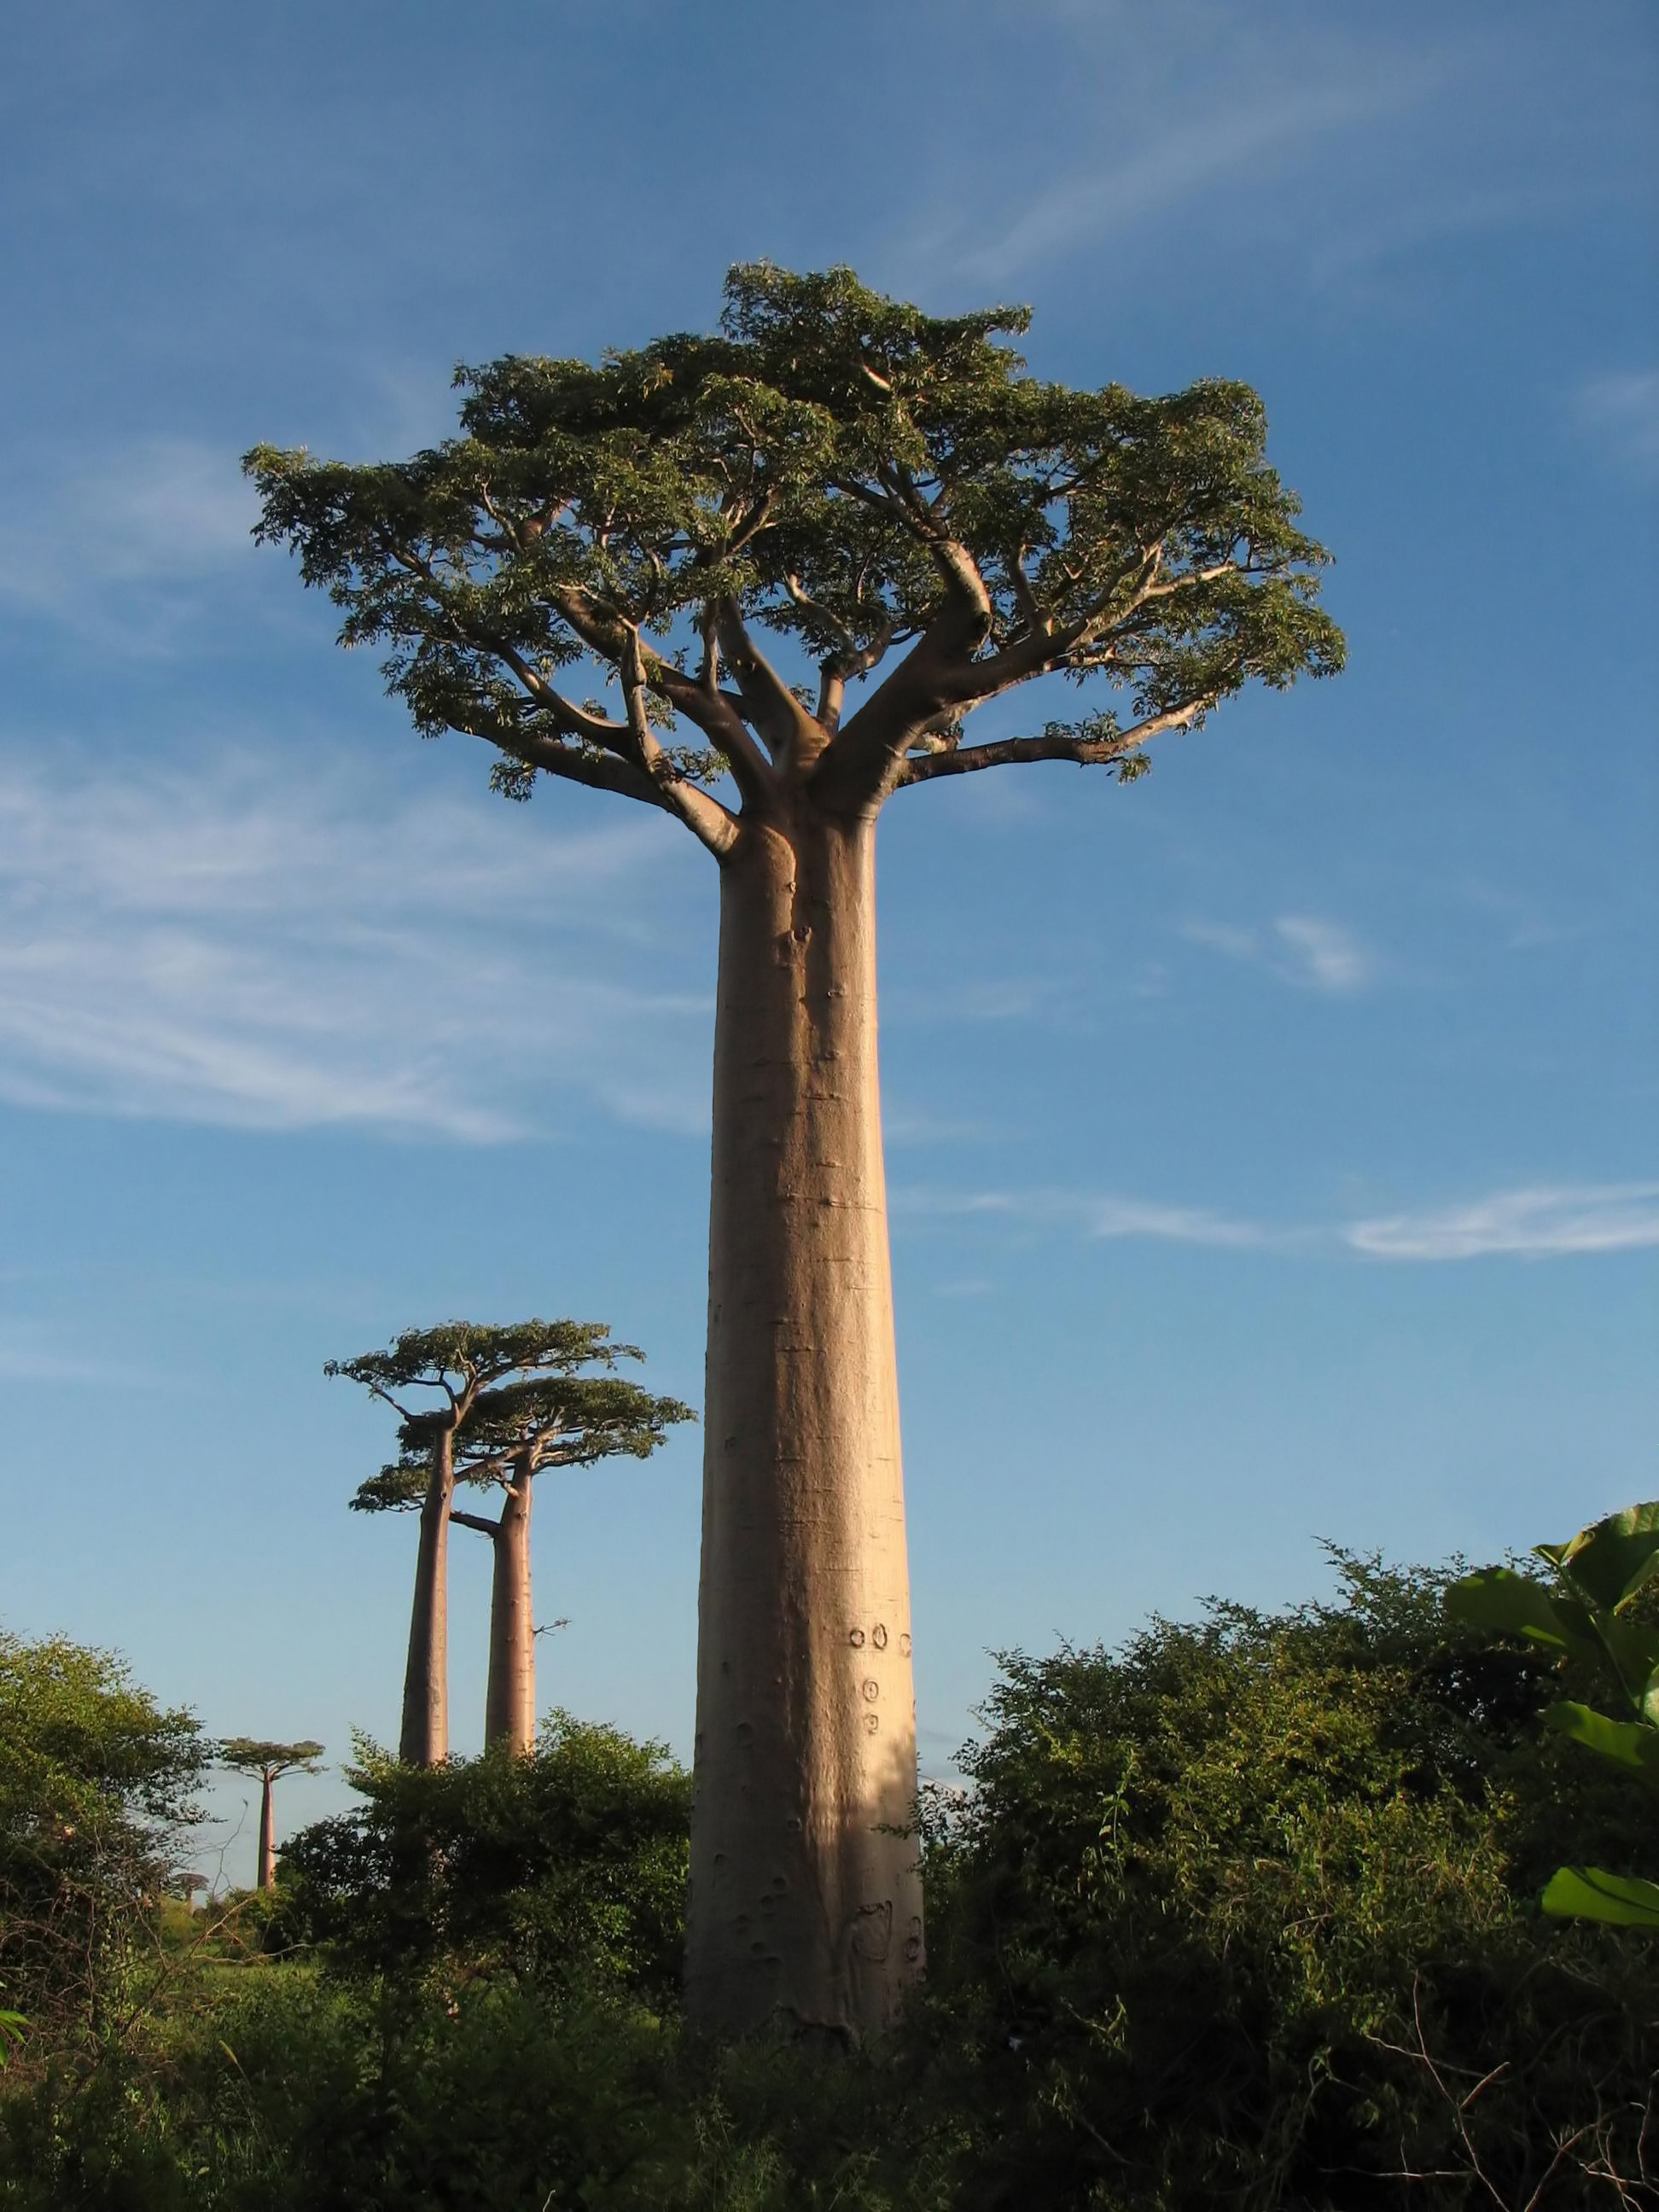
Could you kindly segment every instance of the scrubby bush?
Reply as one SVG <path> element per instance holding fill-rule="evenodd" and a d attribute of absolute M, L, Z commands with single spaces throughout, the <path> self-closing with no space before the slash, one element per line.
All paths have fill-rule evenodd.
<path fill-rule="evenodd" d="M 1537 2206 L 1580 2204 L 1596 2160 L 1636 2177 L 1659 2053 L 1651 1956 L 1638 1945 L 1543 1920 L 1535 1888 L 1560 1857 L 1629 1851 L 1646 1808 L 1541 1725 L 1560 1678 L 1547 1658 L 1486 1646 L 1444 1616 L 1443 1577 L 1343 1559 L 1340 1599 L 1274 1615 L 1219 1605 L 1195 1628 L 1159 1622 L 1122 1650 L 1009 1656 L 986 1710 L 989 1733 L 964 1755 L 971 1790 L 929 1808 L 932 1984 L 917 2026 L 933 2039 L 936 2090 L 978 2118 L 964 2205 L 1330 2207 L 1333 2212 L 1480 2201 Z"/>
<path fill-rule="evenodd" d="M 628 1989 L 665 2002 L 678 1990 L 689 1852 L 690 1779 L 663 1748 L 555 1711 L 544 1723 L 532 1754 L 518 1756 L 507 1745 L 434 1767 L 406 1766 L 368 1744 L 348 1776 L 364 1802 L 358 1809 L 300 1832 L 284 1849 L 276 1931 L 307 1933 L 337 1971 L 407 1982 L 439 1969 L 450 1979 L 503 1973 L 523 1984 Z"/>
<path fill-rule="evenodd" d="M 190 1714 L 162 1709 L 114 1656 L 57 1638 L 32 1641 L 0 1630 L 0 2003 L 27 2016 L 26 2057 L 110 2032 L 140 1998 L 155 1950 L 160 1902 L 196 1814 L 189 1798 L 210 1752 Z"/>
<path fill-rule="evenodd" d="M 1444 1576 L 1344 1559 L 1335 1600 L 1270 1614 L 1218 1605 L 1194 1626 L 1157 1622 L 1122 1648 L 1006 1656 L 959 1793 L 934 1793 L 923 1808 L 932 1961 L 927 1985 L 884 2046 L 836 2054 L 763 2039 L 724 2048 L 686 2035 L 673 1996 L 687 1825 L 686 1779 L 659 1749 L 556 1716 L 531 1760 L 499 1753 L 424 1772 L 366 1754 L 359 1810 L 296 1838 L 262 1940 L 283 1952 L 202 1947 L 191 2003 L 174 2005 L 142 2049 L 128 2039 L 96 2070 L 0 2086 L 0 2206 L 22 2212 L 1466 2212 L 1475 2206 L 1555 2212 L 1659 2203 L 1642 2160 L 1658 2134 L 1656 1955 L 1647 1936 L 1546 1919 L 1536 1893 L 1561 1858 L 1654 1868 L 1647 1797 L 1543 1723 L 1572 1674 L 1545 1653 L 1492 1647 L 1444 1613 Z"/>

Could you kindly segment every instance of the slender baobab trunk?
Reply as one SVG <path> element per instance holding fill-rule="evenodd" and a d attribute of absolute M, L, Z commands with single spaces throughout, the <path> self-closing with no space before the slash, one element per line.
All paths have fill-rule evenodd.
<path fill-rule="evenodd" d="M 257 1887 L 261 1891 L 270 1890 L 275 1884 L 275 1865 L 273 1803 L 275 1771 L 268 1767 L 261 1773 L 262 1796 L 258 1851 L 258 1870 Z"/>
<path fill-rule="evenodd" d="M 485 1744 L 509 1743 L 516 1753 L 527 1754 L 534 1748 L 536 1719 L 535 1643 L 532 1601 L 530 1531 L 534 1471 L 523 1461 L 516 1463 L 500 1517 L 494 1521 L 453 1508 L 449 1518 L 490 1538 L 493 1551 L 492 1584 L 485 1725 Z"/>
<path fill-rule="evenodd" d="M 533 1749 L 536 1722 L 535 1645 L 532 1605 L 530 1534 L 533 1481 L 523 1463 L 515 1467 L 494 1538 L 489 1663 L 486 1708 L 486 1743 L 508 1742 L 515 1752 L 523 1755 Z"/>
<path fill-rule="evenodd" d="M 773 2021 L 851 2035 L 886 2026 L 921 1961 L 921 1897 L 912 1821 L 916 1779 L 908 1590 L 877 1054 L 874 821 L 827 822 L 801 793 L 784 827 L 750 821 L 723 870 L 714 1085 L 705 1480 L 687 2005 L 699 2027 L 737 2032 Z"/>
<path fill-rule="evenodd" d="M 447 1579 L 448 1523 L 454 1488 L 453 1429 L 444 1429 L 434 1438 L 431 1480 L 421 1512 L 419 1541 L 402 1712 L 399 1756 L 403 1763 L 427 1766 L 440 1764 L 448 1757 L 447 1636 Z"/>

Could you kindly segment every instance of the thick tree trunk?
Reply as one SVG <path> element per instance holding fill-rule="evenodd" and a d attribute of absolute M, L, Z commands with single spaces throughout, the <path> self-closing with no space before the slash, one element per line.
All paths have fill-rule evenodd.
<path fill-rule="evenodd" d="M 258 1852 L 258 1888 L 263 1892 L 274 1886 L 275 1867 L 273 1809 L 274 1775 L 268 1770 L 262 1774 L 262 1796 Z"/>
<path fill-rule="evenodd" d="M 730 2033 L 777 2023 L 853 2036 L 886 2026 L 921 1964 L 921 1896 L 911 1822 L 916 1782 L 908 1588 L 877 1056 L 874 821 L 826 822 L 801 794 L 784 827 L 748 822 L 738 849 L 723 866 L 714 1088 L 704 1504 L 687 2004 L 696 2025 Z"/>
<path fill-rule="evenodd" d="M 434 1442 L 431 1480 L 421 1514 L 419 1543 L 402 1711 L 399 1755 L 404 1764 L 428 1766 L 442 1763 L 448 1756 L 447 1638 L 447 1580 L 448 1519 L 453 1492 L 453 1431 L 446 1430 Z"/>
<path fill-rule="evenodd" d="M 486 1705 L 485 1743 L 508 1742 L 517 1753 L 528 1753 L 534 1747 L 536 1717 L 534 1628 L 532 1612 L 530 1530 L 532 1475 L 520 1468 L 507 1492 L 500 1520 L 494 1531 L 489 1660 Z"/>

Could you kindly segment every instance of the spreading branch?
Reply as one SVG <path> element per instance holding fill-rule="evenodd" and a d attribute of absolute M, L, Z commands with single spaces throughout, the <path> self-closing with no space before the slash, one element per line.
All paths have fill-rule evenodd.
<path fill-rule="evenodd" d="M 1085 733 L 1088 726 L 1052 725 L 1040 734 L 964 747 L 951 744 L 902 762 L 897 788 L 992 767 L 1059 761 L 1086 765 L 1118 763 L 1125 767 L 1140 758 L 1139 749 L 1151 739 L 1170 730 L 1188 730 L 1199 724 L 1216 702 L 1212 696 L 1193 701 L 1163 714 L 1145 718 L 1124 729 L 1096 736 Z"/>

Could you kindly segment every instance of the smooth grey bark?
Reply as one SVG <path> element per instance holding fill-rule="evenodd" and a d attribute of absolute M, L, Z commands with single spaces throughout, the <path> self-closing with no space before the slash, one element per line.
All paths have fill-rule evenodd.
<path fill-rule="evenodd" d="M 852 2037 L 890 2023 L 922 1960 L 921 1889 L 912 1823 L 917 1784 L 908 1588 L 877 1051 L 874 806 L 850 819 L 827 817 L 799 783 L 744 823 L 736 848 L 723 860 L 714 1071 L 704 1502 L 686 2003 L 697 2027 L 731 2033 L 777 2023 Z"/>
<path fill-rule="evenodd" d="M 453 1425 L 441 1428 L 434 1437 L 431 1478 L 421 1512 L 417 1557 L 401 1718 L 399 1758 L 404 1763 L 428 1766 L 442 1763 L 448 1756 L 447 1637 L 447 1577 L 448 1523 L 454 1488 Z"/>
<path fill-rule="evenodd" d="M 535 1641 L 532 1612 L 530 1540 L 534 1472 L 522 1461 L 516 1462 L 498 1521 L 452 1509 L 451 1519 L 490 1537 L 493 1555 L 488 1678 L 486 1692 L 485 1742 L 489 1746 L 505 1741 L 521 1755 L 534 1748 L 536 1721 Z"/>

